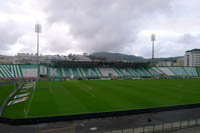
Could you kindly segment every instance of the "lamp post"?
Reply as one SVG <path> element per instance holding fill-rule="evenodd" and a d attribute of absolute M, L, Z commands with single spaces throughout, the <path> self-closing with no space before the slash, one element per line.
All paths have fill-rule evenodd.
<path fill-rule="evenodd" d="M 39 61 L 39 33 L 41 33 L 41 24 L 35 24 L 35 31 L 37 34 L 37 64 L 41 63 Z"/>
<path fill-rule="evenodd" d="M 155 34 L 153 34 L 151 35 L 152 47 L 152 63 L 154 60 L 154 43 L 156 39 Z"/>

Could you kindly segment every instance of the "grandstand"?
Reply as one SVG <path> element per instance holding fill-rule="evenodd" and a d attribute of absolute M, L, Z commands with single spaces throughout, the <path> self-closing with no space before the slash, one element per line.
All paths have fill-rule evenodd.
<path fill-rule="evenodd" d="M 4 80 L 11 79 L 37 79 L 41 76 L 45 76 L 49 78 L 53 78 L 74 79 L 93 79 L 110 78 L 114 77 L 119 78 L 143 78 L 164 77 L 162 76 L 169 77 L 198 77 L 200 73 L 200 67 L 152 67 L 148 65 L 144 64 L 143 65 L 145 66 L 142 66 L 138 67 L 137 65 L 133 64 L 132 65 L 124 63 L 124 66 L 120 66 L 121 64 L 119 66 L 115 64 L 99 64 L 101 65 L 92 64 L 89 66 L 80 63 L 78 64 L 73 64 L 69 64 L 65 66 L 45 65 L 0 65 L 0 79 Z"/>

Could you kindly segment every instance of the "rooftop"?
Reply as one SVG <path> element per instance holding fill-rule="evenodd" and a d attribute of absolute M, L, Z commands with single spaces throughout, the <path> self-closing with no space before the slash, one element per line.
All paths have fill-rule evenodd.
<path fill-rule="evenodd" d="M 200 52 L 200 49 L 194 49 L 186 51 L 187 52 Z"/>

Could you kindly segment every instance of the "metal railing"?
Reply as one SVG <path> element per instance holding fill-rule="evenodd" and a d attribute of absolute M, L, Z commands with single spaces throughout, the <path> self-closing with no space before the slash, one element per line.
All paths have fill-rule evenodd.
<path fill-rule="evenodd" d="M 147 126 L 134 128 L 124 129 L 114 130 L 103 132 L 95 132 L 98 133 L 160 133 L 164 132 L 177 130 L 182 129 L 195 127 L 200 126 L 200 119 L 196 119 L 198 120 L 191 120 L 176 122 L 167 123 L 163 124 L 158 124 Z"/>

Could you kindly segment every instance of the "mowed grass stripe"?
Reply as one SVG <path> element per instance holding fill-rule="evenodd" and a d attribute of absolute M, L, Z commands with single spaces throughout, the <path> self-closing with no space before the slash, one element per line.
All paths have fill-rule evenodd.
<path fill-rule="evenodd" d="M 14 89 L 15 85 L 14 87 L 14 84 L 9 84 L 5 85 L 0 85 L 0 105 L 1 107 L 4 101 Z"/>
<path fill-rule="evenodd" d="M 57 111 L 57 107 L 55 101 L 54 97 L 53 99 L 53 94 L 51 90 L 51 86 L 50 88 L 47 81 L 47 84 L 42 85 L 38 84 L 36 83 L 35 93 L 33 98 L 32 103 L 30 106 L 29 112 L 27 116 L 28 117 L 34 117 L 34 114 L 37 114 L 38 117 L 42 117 L 44 115 L 47 116 L 49 115 L 47 114 L 55 114 L 59 111 Z M 41 86 L 39 87 L 38 87 L 39 85 Z M 43 115 L 41 115 L 42 113 Z"/>
<path fill-rule="evenodd" d="M 179 92 L 176 93 L 176 84 L 174 85 L 172 80 L 168 80 L 167 84 L 165 83 L 168 88 L 161 90 L 156 87 L 160 88 L 162 86 L 155 84 L 150 83 L 155 81 L 149 80 L 146 81 L 77 81 L 57 82 L 51 82 L 51 86 L 55 85 L 56 91 L 53 93 L 61 92 L 57 89 L 61 89 L 59 84 L 63 83 L 63 87 L 65 87 L 71 95 L 71 97 L 63 97 L 58 94 L 58 98 L 55 99 L 60 99 L 62 98 L 71 100 L 68 107 L 64 106 L 63 100 L 57 103 L 57 105 L 61 103 L 60 107 L 61 107 L 59 112 L 66 111 L 70 111 L 66 109 L 69 108 L 73 111 L 68 113 L 77 113 L 77 110 L 79 113 L 98 112 L 102 111 L 123 110 L 137 108 L 153 107 L 152 105 L 158 106 L 169 105 L 176 105 L 174 100 L 181 104 L 185 103 L 181 101 L 188 96 L 181 94 L 180 95 L 185 97 L 177 98 Z M 148 86 L 149 89 L 146 89 L 143 84 L 144 82 L 152 84 L 152 86 Z M 142 83 L 138 86 L 138 82 Z M 158 80 L 162 83 L 163 85 L 162 80 Z M 82 108 L 84 104 L 84 109 Z M 168 95 L 167 97 L 164 95 Z M 77 104 L 77 100 L 79 101 Z M 186 94 L 188 93 L 183 93 Z"/>
<path fill-rule="evenodd" d="M 82 114 L 84 113 L 97 112 L 105 112 L 110 111 L 136 109 L 156 107 L 164 106 L 185 104 L 200 103 L 200 88 L 199 79 L 162 79 L 158 80 L 102 80 L 68 81 L 58 81 L 54 82 L 50 81 L 43 81 L 37 82 L 36 88 L 32 103 L 27 117 L 55 116 L 60 115 Z M 21 115 L 15 115 L 18 116 L 23 116 Z M 9 116 L 9 114 L 6 115 Z"/>

